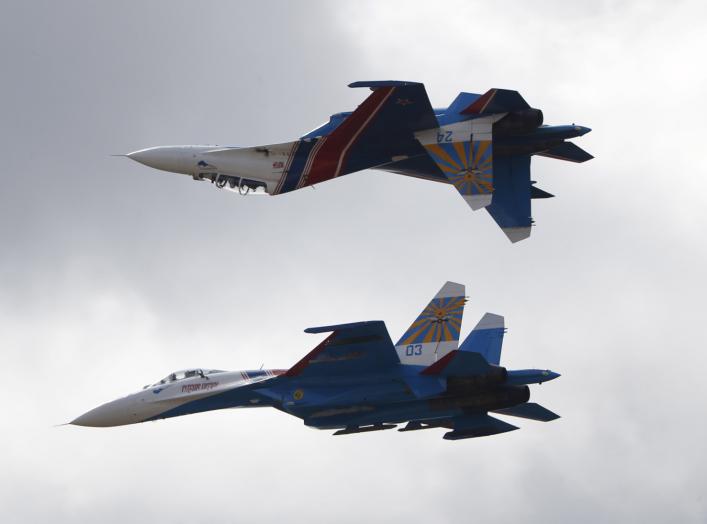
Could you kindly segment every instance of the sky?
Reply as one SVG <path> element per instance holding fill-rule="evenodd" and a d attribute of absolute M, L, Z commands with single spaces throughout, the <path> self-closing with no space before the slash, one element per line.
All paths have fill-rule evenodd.
<path fill-rule="evenodd" d="M 697 1 L 657 2 L 376 2 L 49 2 L 9 0 L 0 19 L 0 141 L 4 157 L 0 197 L 0 362 L 3 372 L 0 499 L 4 522 L 265 521 L 479 522 L 704 522 L 707 517 L 706 337 L 704 328 L 707 255 L 707 164 L 702 148 L 707 73 L 702 64 L 707 43 L 705 3 Z M 189 367 L 241 369 L 290 367 L 324 337 L 302 333 L 305 327 L 373 319 L 385 319 L 394 341 L 446 280 L 466 283 L 468 297 L 463 336 L 486 311 L 505 315 L 508 329 L 501 363 L 511 368 L 551 368 L 563 377 L 531 390 L 532 398 L 564 417 L 551 423 L 520 421 L 520 432 L 450 443 L 436 430 L 400 434 L 392 431 L 333 438 L 273 409 L 221 411 L 113 429 L 60 426 L 101 403 L 134 391 L 174 370 Z M 484 211 L 472 213 L 451 187 L 370 170 L 279 197 L 241 197 L 112 155 L 165 144 L 254 145 L 290 141 L 326 121 L 330 114 L 355 108 L 368 92 L 345 87 L 355 80 L 401 79 L 424 82 L 434 107 L 445 107 L 460 91 L 483 92 L 492 87 L 516 89 L 553 124 L 578 123 L 594 131 L 574 141 L 597 158 L 582 165 L 535 157 L 532 178 L 558 198 L 534 202 L 532 238 L 513 246 Z"/>

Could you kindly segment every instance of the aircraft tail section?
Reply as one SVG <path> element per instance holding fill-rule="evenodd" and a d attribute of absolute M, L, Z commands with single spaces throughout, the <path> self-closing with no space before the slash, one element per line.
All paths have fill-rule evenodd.
<path fill-rule="evenodd" d="M 474 102 L 482 96 L 480 94 L 464 92 L 460 92 L 443 113 L 449 117 L 458 119 L 460 114 Z M 447 123 L 441 121 L 439 123 Z"/>
<path fill-rule="evenodd" d="M 533 221 L 531 215 L 532 184 L 530 178 L 530 155 L 516 155 L 499 157 L 494 160 L 494 192 L 492 202 L 486 209 L 495 221 L 499 225 L 510 241 L 514 243 L 529 237 Z"/>
<path fill-rule="evenodd" d="M 418 135 L 418 139 L 432 159 L 473 210 L 481 209 L 491 204 L 494 187 L 492 131 L 493 124 L 500 116 L 495 115 L 441 127 L 434 131 L 426 131 Z"/>
<path fill-rule="evenodd" d="M 464 307 L 466 302 L 464 285 L 451 282 L 447 282 L 423 310 L 407 330 L 395 346 L 401 363 L 407 365 L 429 366 L 452 351 L 457 349 Z"/>
<path fill-rule="evenodd" d="M 454 350 L 436 362 L 432 364 L 420 372 L 423 375 L 436 375 L 444 377 L 483 375 L 488 373 L 492 368 L 482 355 L 478 353 Z"/>
<path fill-rule="evenodd" d="M 505 331 L 504 317 L 490 313 L 486 313 L 467 337 L 458 349 L 462 352 L 471 352 L 481 354 L 489 364 L 499 365 L 501 355 L 503 339 Z"/>
<path fill-rule="evenodd" d="M 461 114 L 480 115 L 496 113 L 505 113 L 530 109 L 528 104 L 517 91 L 497 88 L 492 88 L 472 102 L 467 108 L 461 111 Z"/>

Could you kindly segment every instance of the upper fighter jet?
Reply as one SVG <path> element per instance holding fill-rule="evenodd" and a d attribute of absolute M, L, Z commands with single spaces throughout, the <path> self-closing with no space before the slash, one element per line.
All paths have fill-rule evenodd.
<path fill-rule="evenodd" d="M 499 365 L 505 328 L 503 317 L 487 313 L 458 348 L 458 343 L 465 301 L 465 287 L 448 281 L 412 324 L 396 344 L 392 343 L 384 322 L 372 321 L 306 329 L 307 333 L 330 333 L 317 347 L 289 369 L 227 372 L 202 368 L 175 372 L 140 391 L 98 407 L 71 421 L 73 425 L 100 427 L 124 425 L 226 408 L 270 406 L 302 419 L 307 426 L 319 429 L 336 429 L 335 435 L 391 429 L 406 422 L 399 432 L 434 428 L 447 428 L 444 439 L 455 440 L 504 433 L 518 428 L 489 414 L 493 413 L 542 421 L 552 421 L 559 416 L 529 400 L 529 384 L 538 384 L 558 378 L 557 372 L 535 369 L 509 370 Z"/>
<path fill-rule="evenodd" d="M 191 176 L 196 180 L 210 180 L 215 186 L 245 193 L 258 190 L 275 196 L 364 169 L 376 169 L 453 185 L 473 210 L 485 208 L 512 242 L 528 238 L 533 221 L 531 217 L 531 199 L 553 197 L 537 187 L 530 177 L 530 157 L 538 155 L 575 162 L 583 162 L 594 157 L 567 140 L 586 134 L 591 129 L 574 125 L 544 126 L 542 112 L 529 106 L 517 91 L 491 88 L 484 95 L 461 92 L 447 109 L 433 109 L 422 83 L 395 81 L 353 82 L 349 87 L 369 87 L 373 92 L 355 111 L 334 114 L 327 123 L 292 142 L 251 147 L 187 146 L 154 147 L 127 154 L 129 158 L 154 168 Z"/>

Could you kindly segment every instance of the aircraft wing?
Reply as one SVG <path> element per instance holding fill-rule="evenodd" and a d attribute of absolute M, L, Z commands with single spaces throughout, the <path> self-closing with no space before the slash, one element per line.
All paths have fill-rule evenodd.
<path fill-rule="evenodd" d="M 414 136 L 415 131 L 437 127 L 437 120 L 423 84 L 414 82 L 390 81 L 375 81 L 371 82 L 354 82 L 348 87 L 368 87 L 374 92 L 329 135 L 319 138 L 313 152 L 308 169 L 298 187 L 319 183 L 349 173 L 373 167 L 420 153 L 420 147 Z"/>
<path fill-rule="evenodd" d="M 424 84 L 416 82 L 392 81 L 377 81 L 363 82 L 359 81 L 349 84 L 350 88 L 368 87 L 374 92 L 371 97 L 379 90 L 384 90 L 386 99 L 376 116 L 377 118 L 368 129 L 365 134 L 370 136 L 378 132 L 382 134 L 389 134 L 397 132 L 413 133 L 420 130 L 432 128 L 438 125 L 437 119 L 426 92 Z"/>
<path fill-rule="evenodd" d="M 301 360 L 288 370 L 285 376 L 310 378 L 315 377 L 328 377 L 381 372 L 400 362 L 396 351 L 383 321 L 368 321 L 355 323 L 311 328 L 305 329 L 306 333 L 319 333 L 332 332 L 329 336 Z"/>

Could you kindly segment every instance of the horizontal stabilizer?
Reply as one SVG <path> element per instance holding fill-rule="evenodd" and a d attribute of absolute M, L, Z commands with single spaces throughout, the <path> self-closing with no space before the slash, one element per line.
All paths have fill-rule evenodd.
<path fill-rule="evenodd" d="M 372 373 L 385 371 L 400 362 L 384 322 L 380 321 L 369 321 L 349 324 L 321 327 L 308 328 L 305 332 L 312 333 L 333 332 L 313 350 L 286 372 L 286 376 L 319 377 L 327 377 L 365 373 Z"/>
<path fill-rule="evenodd" d="M 420 374 L 424 375 L 457 376 L 481 375 L 487 373 L 490 367 L 485 358 L 479 353 L 456 350 L 454 350 L 441 359 L 421 371 Z"/>
<path fill-rule="evenodd" d="M 535 186 L 531 186 L 530 197 L 532 199 L 537 199 L 552 198 L 556 195 L 550 194 L 550 193 L 540 189 Z"/>
<path fill-rule="evenodd" d="M 544 407 L 536 403 L 526 403 L 511 407 L 495 410 L 494 413 L 539 421 L 548 422 L 560 418 L 560 416 Z"/>
<path fill-rule="evenodd" d="M 508 112 L 529 109 L 530 107 L 518 92 L 513 90 L 499 89 L 495 88 L 489 90 L 460 113 L 463 114 L 476 114 L 478 115 L 496 113 L 506 113 Z"/>
<path fill-rule="evenodd" d="M 512 425 L 485 414 L 481 415 L 457 417 L 453 419 L 453 424 L 454 430 L 445 434 L 443 438 L 447 440 L 455 440 L 480 437 L 503 433 L 519 429 L 517 426 Z"/>
<path fill-rule="evenodd" d="M 500 364 L 500 358 L 505 330 L 504 317 L 490 313 L 486 313 L 460 346 L 460 351 L 465 352 L 474 352 L 482 355 L 488 363 L 496 365 Z"/>
<path fill-rule="evenodd" d="M 573 143 L 569 142 L 564 142 L 557 146 L 536 154 L 543 156 L 578 163 L 584 162 L 594 158 L 593 156 Z"/>

